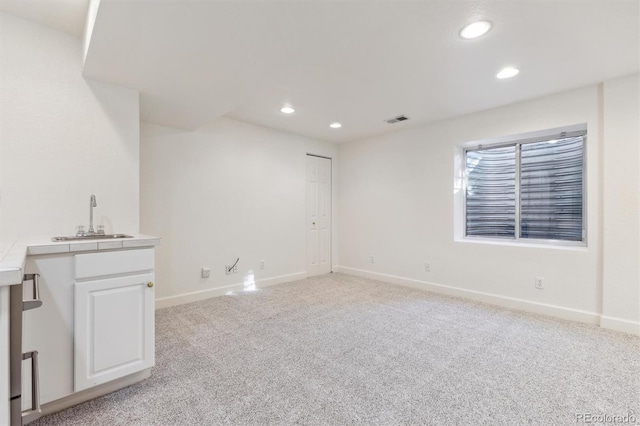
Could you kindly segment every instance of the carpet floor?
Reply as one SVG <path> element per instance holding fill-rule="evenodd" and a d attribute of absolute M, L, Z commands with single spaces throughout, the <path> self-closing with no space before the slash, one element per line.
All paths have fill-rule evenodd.
<path fill-rule="evenodd" d="M 636 416 L 640 425 L 640 338 L 595 327 L 516 311 L 336 273 L 161 310 L 156 313 L 156 365 L 149 380 L 40 419 L 34 425 L 217 425 L 299 424 L 320 425 L 373 424 L 378 425 L 415 424 L 444 425 L 580 425 L 580 415 Z"/>

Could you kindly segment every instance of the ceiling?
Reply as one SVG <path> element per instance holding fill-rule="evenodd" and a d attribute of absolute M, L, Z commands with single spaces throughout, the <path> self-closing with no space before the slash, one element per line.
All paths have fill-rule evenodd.
<path fill-rule="evenodd" d="M 0 11 L 8 12 L 15 15 L 70 34 L 78 37 L 82 36 L 84 30 L 87 14 L 89 0 L 0 0 Z"/>
<path fill-rule="evenodd" d="M 405 1 L 323 0 L 281 1 L 101 0 L 83 72 L 84 76 L 103 80 L 140 90 L 141 120 L 184 129 L 194 130 L 224 116 L 336 143 L 350 141 L 422 123 L 457 116 L 591 84 L 639 71 L 640 8 L 638 0 L 445 0 Z M 493 30 L 477 40 L 462 40 L 457 34 L 464 25 L 480 18 L 493 22 Z M 508 80 L 497 80 L 494 75 L 507 64 L 520 68 L 520 75 Z M 391 126 L 383 120 L 402 114 L 412 119 Z M 278 110 L 286 104 L 296 108 L 295 114 L 285 115 Z M 330 122 L 341 121 L 343 128 L 329 129 Z M 78 0 L 54 0 L 58 3 L 85 3 Z"/>

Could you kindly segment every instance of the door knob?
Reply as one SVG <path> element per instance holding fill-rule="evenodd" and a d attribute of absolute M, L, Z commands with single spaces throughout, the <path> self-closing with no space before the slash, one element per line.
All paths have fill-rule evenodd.
<path fill-rule="evenodd" d="M 154 286 L 153 282 L 148 282 L 147 285 L 147 287 L 152 288 Z"/>

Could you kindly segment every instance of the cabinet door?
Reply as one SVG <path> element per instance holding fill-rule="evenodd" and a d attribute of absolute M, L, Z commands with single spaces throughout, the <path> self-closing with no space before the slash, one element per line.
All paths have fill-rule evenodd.
<path fill-rule="evenodd" d="M 74 383 L 76 392 L 152 367 L 154 363 L 154 289 L 147 284 L 153 282 L 154 275 L 150 273 L 75 283 L 75 366 Z"/>

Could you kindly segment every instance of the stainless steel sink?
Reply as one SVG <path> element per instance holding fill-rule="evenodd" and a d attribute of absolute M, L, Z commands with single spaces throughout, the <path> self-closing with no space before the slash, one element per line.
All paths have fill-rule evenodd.
<path fill-rule="evenodd" d="M 74 241 L 93 240 L 116 239 L 129 238 L 133 238 L 133 236 L 124 234 L 93 234 L 95 235 L 74 236 L 70 236 L 52 237 L 52 241 L 56 242 L 67 241 Z"/>

